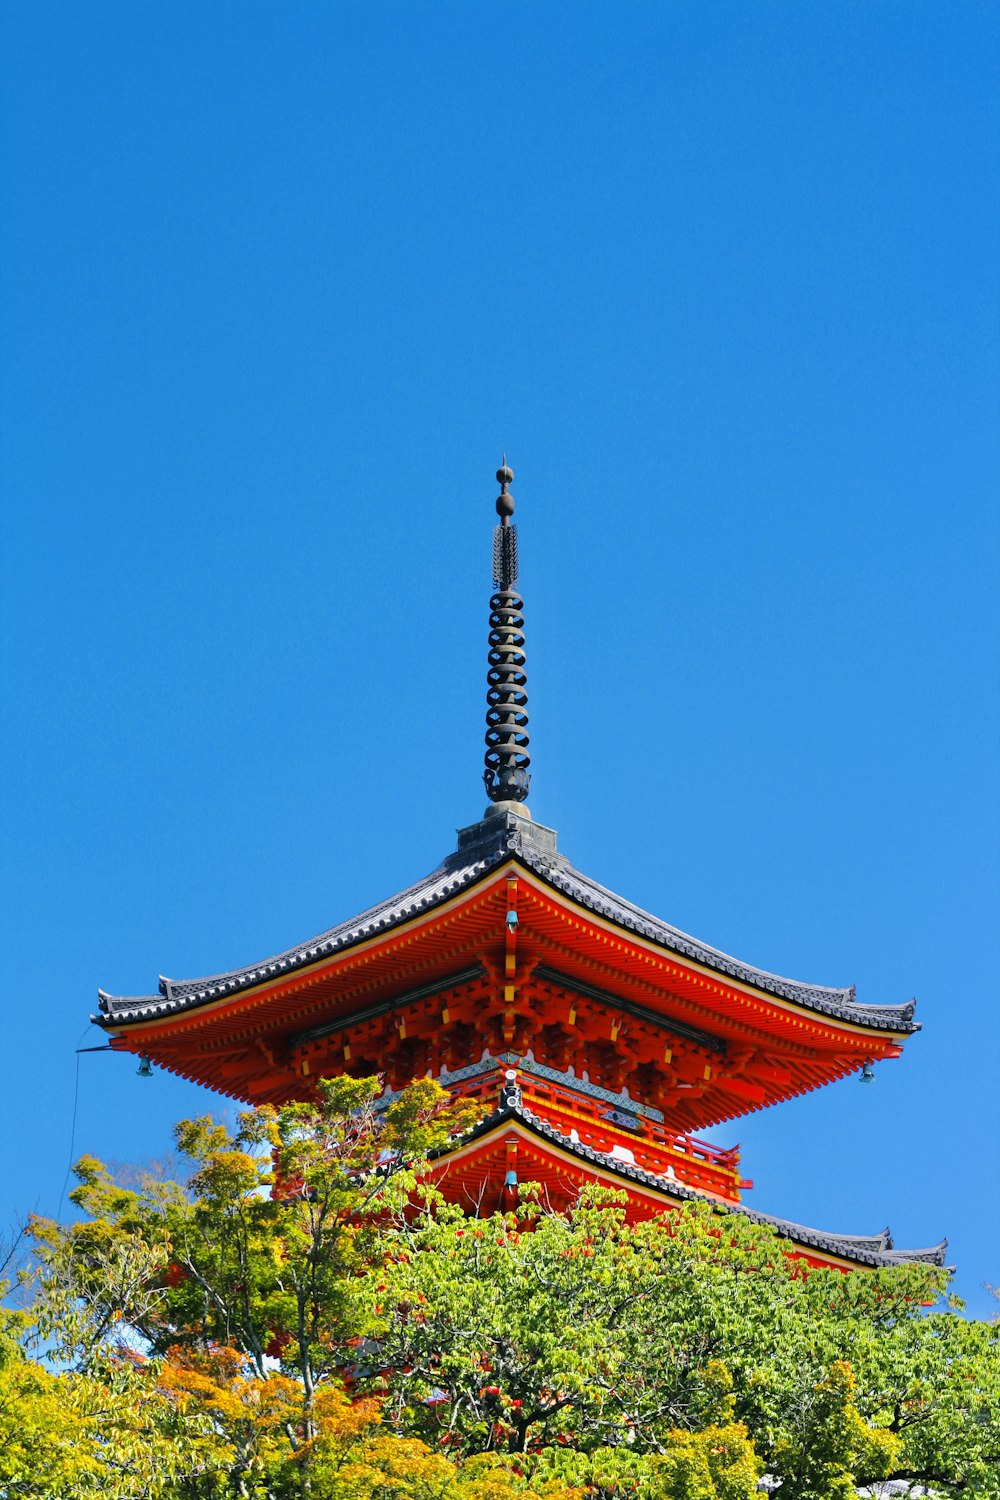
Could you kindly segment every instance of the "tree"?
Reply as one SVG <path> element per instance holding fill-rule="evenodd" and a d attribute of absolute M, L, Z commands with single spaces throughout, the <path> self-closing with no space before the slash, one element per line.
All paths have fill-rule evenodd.
<path fill-rule="evenodd" d="M 923 1307 L 945 1289 L 946 1274 L 921 1264 L 853 1274 L 804 1268 L 784 1255 L 776 1233 L 701 1205 L 629 1228 L 622 1200 L 594 1190 L 566 1217 L 543 1212 L 529 1200 L 518 1215 L 478 1222 L 430 1205 L 418 1221 L 395 1227 L 383 1294 L 393 1313 L 382 1336 L 383 1380 L 395 1419 L 455 1452 L 523 1452 L 542 1473 L 560 1448 L 586 1455 L 608 1447 L 661 1457 L 678 1449 L 678 1435 L 741 1422 L 780 1496 L 834 1500 L 860 1485 L 896 1476 L 957 1493 L 996 1495 L 1000 1382 L 996 1325 L 966 1321 L 953 1310 L 926 1315 Z"/>
<path fill-rule="evenodd" d="M 593 1189 L 565 1217 L 551 1214 L 525 1190 L 518 1213 L 470 1219 L 421 1183 L 424 1164 L 470 1117 L 426 1079 L 381 1110 L 374 1080 L 323 1083 L 317 1102 L 242 1114 L 234 1131 L 200 1119 L 177 1127 L 178 1147 L 192 1168 L 188 1182 L 118 1181 L 89 1157 L 77 1164 L 79 1223 L 35 1222 L 31 1306 L 0 1325 L 0 1498 L 105 1495 L 114 1500 L 292 1500 L 480 1500 L 587 1495 L 596 1500 L 750 1500 L 763 1470 L 783 1500 L 845 1500 L 859 1486 L 897 1475 L 944 1493 L 996 1499 L 1000 1425 L 997 1324 L 967 1322 L 953 1310 L 924 1311 L 944 1288 L 944 1274 L 920 1265 L 844 1275 L 791 1262 L 774 1232 L 702 1204 L 629 1227 L 621 1198 Z"/>
<path fill-rule="evenodd" d="M 193 1167 L 187 1186 L 150 1180 L 124 1188 L 95 1159 L 84 1157 L 75 1168 L 79 1184 L 70 1196 L 86 1218 L 67 1227 L 36 1220 L 32 1230 L 37 1252 L 33 1336 L 66 1371 L 66 1388 L 83 1378 L 91 1394 L 111 1375 L 120 1382 L 149 1359 L 142 1388 L 164 1400 L 163 1421 L 175 1439 L 192 1428 L 179 1419 L 191 1414 L 197 1439 L 216 1438 L 213 1463 L 226 1466 L 232 1493 L 248 1493 L 250 1472 L 268 1473 L 278 1462 L 272 1437 L 296 1460 L 297 1490 L 306 1484 L 318 1433 L 316 1401 L 322 1386 L 337 1380 L 372 1327 L 364 1271 L 378 1260 L 381 1226 L 402 1215 L 425 1157 L 463 1126 L 470 1108 L 452 1105 L 438 1085 L 422 1079 L 383 1112 L 376 1108 L 377 1083 L 344 1078 L 321 1084 L 318 1102 L 242 1113 L 234 1132 L 207 1119 L 182 1122 L 176 1130 L 178 1149 Z M 209 1400 L 205 1382 L 215 1380 L 216 1400 Z"/>

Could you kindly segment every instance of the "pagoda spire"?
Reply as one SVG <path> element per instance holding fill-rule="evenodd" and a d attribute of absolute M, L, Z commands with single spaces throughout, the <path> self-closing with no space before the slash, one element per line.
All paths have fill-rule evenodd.
<path fill-rule="evenodd" d="M 496 477 L 502 488 L 495 505 L 500 520 L 493 533 L 493 593 L 490 602 L 485 772 L 484 780 L 492 808 L 487 811 L 501 812 L 527 800 L 530 783 L 530 766 L 524 639 L 523 601 L 516 590 L 518 575 L 517 531 L 512 521 L 515 503 L 509 488 L 514 476 L 504 456 Z"/>

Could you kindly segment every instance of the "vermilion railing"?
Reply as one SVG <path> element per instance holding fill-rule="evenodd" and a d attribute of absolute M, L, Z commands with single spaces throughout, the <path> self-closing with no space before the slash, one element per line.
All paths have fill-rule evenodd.
<path fill-rule="evenodd" d="M 627 1126 L 608 1118 L 609 1106 L 588 1095 L 522 1071 L 518 1076 L 526 1105 L 546 1105 L 545 1113 L 556 1116 L 549 1122 L 563 1126 L 567 1134 L 574 1126 L 587 1128 L 586 1145 L 609 1155 L 615 1147 L 630 1149 L 638 1166 L 659 1175 L 673 1175 L 676 1180 L 732 1200 L 737 1198 L 741 1183 L 738 1176 L 739 1148 L 720 1148 L 685 1133 L 671 1132 L 667 1127 L 642 1115 L 632 1116 Z M 453 1092 L 488 1102 L 497 1098 L 498 1076 L 494 1073 L 452 1085 Z"/>

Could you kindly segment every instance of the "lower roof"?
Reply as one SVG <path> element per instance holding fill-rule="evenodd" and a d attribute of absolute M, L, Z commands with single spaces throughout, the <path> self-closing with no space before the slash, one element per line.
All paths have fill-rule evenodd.
<path fill-rule="evenodd" d="M 737 1215 L 752 1222 L 771 1227 L 806 1253 L 816 1252 L 870 1268 L 881 1268 L 906 1263 L 924 1263 L 943 1268 L 948 1244 L 947 1238 L 931 1246 L 918 1249 L 896 1249 L 888 1227 L 872 1236 L 827 1232 L 709 1196 L 672 1178 L 656 1174 L 609 1153 L 598 1151 L 562 1132 L 523 1105 L 517 1089 L 511 1089 L 496 1108 L 460 1140 L 462 1147 L 516 1124 L 529 1134 L 586 1164 L 621 1179 L 624 1188 L 631 1184 L 650 1190 L 664 1200 L 709 1203 L 717 1213 Z"/>

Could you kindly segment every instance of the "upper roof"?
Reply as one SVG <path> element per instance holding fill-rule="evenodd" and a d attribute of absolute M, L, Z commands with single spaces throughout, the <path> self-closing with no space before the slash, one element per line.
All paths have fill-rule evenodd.
<path fill-rule="evenodd" d="M 878 1032 L 912 1033 L 920 1028 L 913 1018 L 915 1001 L 894 1005 L 858 1004 L 854 987 L 825 987 L 778 976 L 734 958 L 670 925 L 602 886 L 576 868 L 557 850 L 555 833 L 518 812 L 498 809 L 493 815 L 459 832 L 458 848 L 435 871 L 402 892 L 302 943 L 254 964 L 209 976 L 184 980 L 160 979 L 158 996 L 115 996 L 99 990 L 101 1016 L 93 1018 L 108 1029 L 172 1015 L 233 995 L 351 948 L 438 906 L 476 884 L 498 866 L 513 859 L 558 892 L 603 919 L 663 949 L 734 980 L 836 1020 Z"/>

